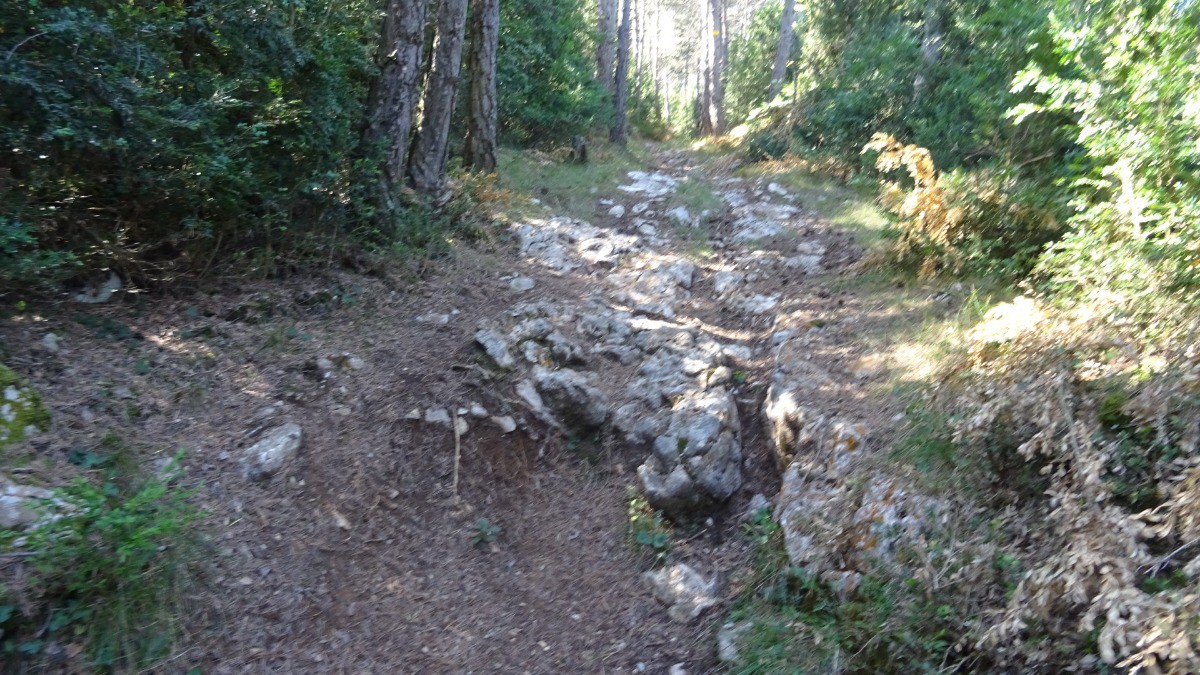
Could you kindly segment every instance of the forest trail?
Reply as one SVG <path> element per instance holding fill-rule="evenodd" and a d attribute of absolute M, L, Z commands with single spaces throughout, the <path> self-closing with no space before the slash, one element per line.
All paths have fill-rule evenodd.
<path fill-rule="evenodd" d="M 185 650 L 173 662 L 205 672 L 608 673 L 720 673 L 715 634 L 748 574 L 752 546 L 741 530 L 752 497 L 779 492 L 779 470 L 763 430 L 762 405 L 772 380 L 801 366 L 812 387 L 807 403 L 831 419 L 850 420 L 859 440 L 885 437 L 895 411 L 861 386 L 881 374 L 856 336 L 887 317 L 888 308 L 868 308 L 837 281 L 861 254 L 853 236 L 807 210 L 799 197 L 767 179 L 737 178 L 723 161 L 704 162 L 687 151 L 659 150 L 652 164 L 596 198 L 596 215 L 589 223 L 550 213 L 509 226 L 514 244 L 495 252 L 467 251 L 410 290 L 349 273 L 203 292 L 172 300 L 127 300 L 20 325 L 5 339 L 32 347 L 10 360 L 27 366 L 59 421 L 39 451 L 56 457 L 115 430 L 147 454 L 185 450 L 186 484 L 198 486 L 211 546 L 208 567 L 187 598 Z M 677 434 L 708 412 L 714 423 L 701 465 L 687 465 L 698 496 L 662 496 L 683 515 L 668 564 L 686 563 L 715 585 L 714 605 L 692 621 L 673 621 L 640 576 L 654 564 L 652 547 L 631 545 L 628 529 L 631 491 L 648 472 L 665 481 L 679 457 L 646 461 L 656 437 Z M 302 426 L 299 455 L 269 479 L 252 483 L 239 460 L 252 444 L 286 421 Z M 721 201 L 709 214 L 666 208 L 671 194 L 688 182 L 711 190 Z M 49 331 L 67 348 L 51 354 L 36 347 Z"/>

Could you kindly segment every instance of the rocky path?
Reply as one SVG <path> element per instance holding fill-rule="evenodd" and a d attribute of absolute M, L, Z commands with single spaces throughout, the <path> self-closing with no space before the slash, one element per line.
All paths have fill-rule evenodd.
<path fill-rule="evenodd" d="M 768 180 L 742 179 L 703 165 L 685 152 L 664 152 L 609 194 L 599 194 L 590 223 L 550 214 L 511 225 L 516 251 L 460 255 L 453 267 L 410 289 L 351 274 L 289 286 L 265 283 L 155 303 L 98 305 L 84 317 L 49 316 L 5 327 L 6 345 L 34 345 L 10 355 L 40 390 L 58 422 L 31 450 L 49 463 L 118 432 L 165 456 L 184 448 L 187 479 L 207 513 L 206 573 L 192 583 L 186 608 L 187 648 L 170 663 L 181 672 L 494 673 L 723 673 L 715 638 L 751 556 L 740 527 L 749 508 L 773 506 L 796 564 L 812 564 L 832 582 L 854 584 L 858 557 L 886 552 L 900 532 L 920 530 L 919 501 L 891 479 L 871 473 L 852 490 L 846 480 L 882 442 L 894 410 L 865 394 L 864 384 L 878 377 L 857 334 L 882 315 L 835 284 L 860 254 L 852 237 L 807 211 L 796 195 Z M 628 541 L 630 495 L 638 493 L 676 520 L 676 543 L 661 566 Z M 686 182 L 708 186 L 721 201 L 711 212 L 691 213 L 673 198 Z M 56 348 L 41 347 L 52 330 Z"/>

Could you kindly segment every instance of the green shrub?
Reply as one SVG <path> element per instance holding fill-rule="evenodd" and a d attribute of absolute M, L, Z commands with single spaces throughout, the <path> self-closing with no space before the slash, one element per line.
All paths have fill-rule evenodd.
<path fill-rule="evenodd" d="M 581 5 L 571 0 L 514 0 L 502 3 L 497 73 L 500 134 L 505 141 L 521 145 L 565 144 L 574 134 L 583 134 L 594 127 L 607 124 L 611 114 L 611 105 L 606 94 L 593 77 L 592 41 L 589 24 Z"/>
<path fill-rule="evenodd" d="M 378 30 L 375 3 L 360 0 L 332 5 L 310 1 L 190 3 L 102 0 L 86 3 L 51 3 L 23 0 L 4 4 L 0 12 L 0 163 L 0 181 L 13 189 L 0 190 L 0 249 L 20 248 L 14 261 L 0 262 L 0 281 L 27 281 L 16 274 L 61 266 L 75 257 L 88 266 L 116 266 L 121 272 L 154 275 L 169 271 L 198 271 L 233 252 L 316 250 L 356 214 L 357 188 L 355 160 Z"/>
<path fill-rule="evenodd" d="M 153 477 L 130 489 L 121 489 L 115 462 L 100 487 L 80 479 L 55 493 L 54 505 L 47 505 L 46 520 L 19 539 L 16 532 L 5 533 L 3 547 L 22 557 L 30 575 L 0 592 L 0 624 L 4 658 L 36 661 L 49 656 L 45 651 L 54 644 L 82 642 L 87 645 L 91 668 L 137 671 L 169 655 L 178 630 L 179 586 L 192 554 L 191 526 L 200 514 L 188 501 L 193 493 L 168 486 L 164 481 Z"/>

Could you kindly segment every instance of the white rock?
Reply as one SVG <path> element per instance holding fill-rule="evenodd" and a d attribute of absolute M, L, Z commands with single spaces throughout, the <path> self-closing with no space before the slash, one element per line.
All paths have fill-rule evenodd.
<path fill-rule="evenodd" d="M 470 402 L 468 411 L 471 416 L 477 419 L 482 419 L 488 417 L 488 412 L 484 406 L 476 402 Z"/>
<path fill-rule="evenodd" d="M 40 343 L 45 350 L 55 354 L 62 350 L 61 339 L 55 333 L 48 333 L 42 339 Z"/>
<path fill-rule="evenodd" d="M 414 408 L 405 415 L 405 419 L 414 421 L 422 419 L 422 414 L 419 408 Z"/>
<path fill-rule="evenodd" d="M 725 623 L 717 634 L 718 648 L 718 658 L 722 663 L 733 666 L 740 665 L 742 660 L 737 643 L 739 637 L 752 628 L 753 624 L 749 620 L 736 623 Z"/>
<path fill-rule="evenodd" d="M 38 501 L 52 499 L 53 495 L 50 490 L 37 487 L 18 484 L 9 480 L 6 476 L 0 475 L 0 528 L 13 530 L 26 528 L 37 523 L 39 519 L 39 514 L 36 506 Z"/>
<path fill-rule="evenodd" d="M 569 369 L 550 370 L 539 366 L 534 370 L 534 378 L 537 391 L 546 404 L 556 415 L 570 426 L 591 429 L 601 426 L 608 418 L 608 401 L 604 393 L 590 383 L 587 377 L 576 371 Z"/>
<path fill-rule="evenodd" d="M 807 272 L 817 272 L 821 271 L 821 264 L 822 256 L 818 255 L 798 255 L 786 259 L 784 262 L 785 267 L 792 269 L 800 269 Z"/>
<path fill-rule="evenodd" d="M 501 429 L 502 433 L 512 433 L 517 427 L 515 420 L 510 416 L 494 416 L 489 419 L 490 421 Z"/>
<path fill-rule="evenodd" d="M 768 186 L 768 192 L 778 195 L 783 196 L 787 196 L 787 191 L 781 186 L 777 183 L 771 182 Z"/>
<path fill-rule="evenodd" d="M 467 434 L 470 428 L 468 422 L 462 416 L 456 416 L 454 420 L 454 425 L 457 435 L 461 437 Z"/>
<path fill-rule="evenodd" d="M 625 214 L 625 206 L 617 204 L 609 208 L 608 215 L 615 218 L 622 218 Z"/>
<path fill-rule="evenodd" d="M 118 291 L 122 288 L 122 282 L 115 272 L 110 272 L 108 279 L 103 283 L 97 286 L 89 286 L 72 297 L 75 302 L 90 304 L 95 304 L 107 302 Z"/>
<path fill-rule="evenodd" d="M 760 493 L 756 493 L 751 499 L 746 509 L 745 519 L 749 520 L 756 516 L 759 512 L 766 509 L 770 509 L 771 505 L 769 500 L 765 496 Z"/>
<path fill-rule="evenodd" d="M 419 323 L 427 323 L 439 326 L 444 326 L 448 324 L 450 319 L 450 315 L 445 313 L 429 313 L 427 314 L 417 316 L 415 320 Z"/>
<path fill-rule="evenodd" d="M 268 478 L 276 473 L 295 457 L 302 443 L 302 431 L 300 426 L 294 423 L 289 423 L 265 433 L 264 437 L 247 450 L 242 461 L 243 471 L 247 478 L 256 481 Z"/>
<path fill-rule="evenodd" d="M 525 292 L 534 288 L 536 284 L 534 279 L 527 277 L 516 277 L 509 282 L 510 289 L 515 292 Z"/>
<path fill-rule="evenodd" d="M 424 421 L 428 424 L 438 424 L 450 428 L 452 424 L 451 418 L 448 410 L 444 408 L 428 408 L 424 414 Z"/>
<path fill-rule="evenodd" d="M 346 361 L 348 367 L 354 370 L 362 370 L 366 365 L 365 361 L 361 358 L 356 356 L 349 356 Z"/>
<path fill-rule="evenodd" d="M 515 365 L 515 361 L 509 350 L 509 344 L 500 333 L 493 329 L 483 328 L 476 332 L 474 338 L 476 342 L 482 346 L 487 354 L 502 368 L 511 368 Z"/>
<path fill-rule="evenodd" d="M 676 663 L 670 667 L 667 675 L 688 675 L 687 671 L 683 663 Z"/>
<path fill-rule="evenodd" d="M 693 225 L 693 218 L 685 206 L 680 206 L 666 212 L 666 215 L 681 225 Z"/>
<path fill-rule="evenodd" d="M 717 604 L 716 591 L 717 585 L 715 580 L 705 580 L 701 575 L 688 565 L 680 563 L 670 567 L 655 571 L 650 571 L 643 574 L 643 579 L 650 587 L 656 599 L 668 607 L 668 614 L 672 620 L 682 623 L 688 623 L 696 618 L 707 609 Z"/>

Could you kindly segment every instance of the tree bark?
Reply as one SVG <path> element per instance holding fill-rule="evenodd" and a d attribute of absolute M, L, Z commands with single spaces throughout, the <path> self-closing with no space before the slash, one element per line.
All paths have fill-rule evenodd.
<path fill-rule="evenodd" d="M 597 46 L 597 78 L 600 83 L 610 95 L 615 94 L 614 79 L 618 18 L 618 0 L 598 0 L 598 30 L 599 38 Z"/>
<path fill-rule="evenodd" d="M 786 69 L 794 41 L 795 5 L 795 0 L 784 0 L 783 8 L 780 26 L 780 35 L 772 71 L 772 76 L 768 93 L 767 102 L 773 101 L 781 92 L 786 73 Z"/>
<path fill-rule="evenodd" d="M 468 128 L 465 141 L 464 163 L 467 167 L 486 173 L 493 173 L 496 169 L 497 103 L 496 74 L 499 26 L 499 0 L 477 0 L 472 14 L 471 29 L 471 49 L 469 60 L 471 78 Z"/>
<path fill-rule="evenodd" d="M 614 143 L 624 146 L 628 141 L 628 102 L 629 84 L 628 80 L 631 20 L 631 8 L 632 0 L 622 0 L 622 17 L 618 33 L 615 82 L 614 107 L 615 112 L 614 121 L 610 131 L 610 140 Z"/>
<path fill-rule="evenodd" d="M 410 142 L 417 102 L 419 98 L 419 85 L 422 67 L 427 0 L 389 0 L 383 24 L 379 57 L 380 70 L 375 86 L 375 94 L 367 129 L 367 141 L 371 146 L 385 146 L 380 178 L 382 214 L 390 213 L 395 207 L 396 198 L 405 178 L 407 153 Z"/>
<path fill-rule="evenodd" d="M 707 28 L 705 38 L 706 57 L 704 67 L 704 87 L 701 99 L 701 112 L 699 131 L 702 136 L 723 134 L 725 125 L 724 110 L 724 70 L 727 57 L 727 45 L 724 27 L 724 11 L 723 0 L 707 0 L 708 15 L 705 22 Z"/>
<path fill-rule="evenodd" d="M 441 191 L 445 183 L 445 173 L 448 151 L 448 137 L 460 75 L 467 8 L 467 0 L 442 0 L 438 14 L 436 35 L 433 47 L 432 65 L 424 92 L 421 127 L 414 146 L 409 168 L 414 186 L 421 193 L 433 195 Z"/>
<path fill-rule="evenodd" d="M 928 86 L 928 79 L 940 56 L 943 37 L 942 32 L 941 0 L 927 0 L 923 20 L 923 31 L 921 52 L 922 58 L 921 66 L 914 78 L 913 89 L 914 104 L 919 102 Z"/>

